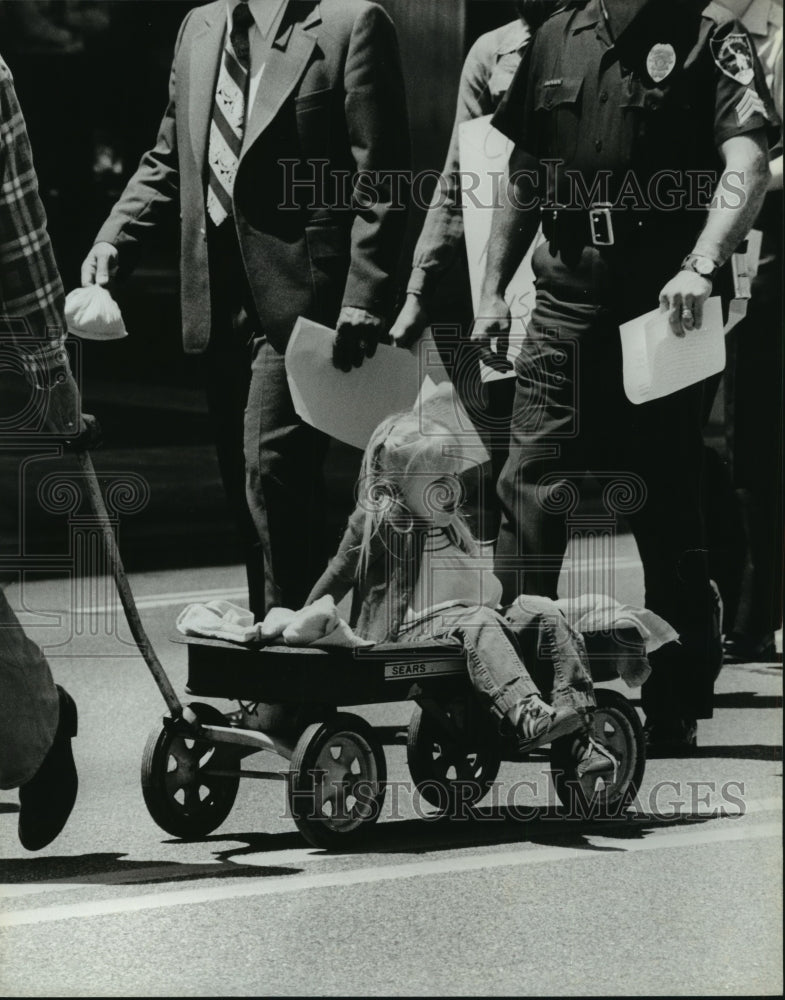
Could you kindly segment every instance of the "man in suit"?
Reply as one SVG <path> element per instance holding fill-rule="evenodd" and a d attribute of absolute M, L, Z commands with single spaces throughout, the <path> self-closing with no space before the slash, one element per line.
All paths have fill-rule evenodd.
<path fill-rule="evenodd" d="M 136 251 L 154 236 L 165 215 L 179 207 L 181 222 L 181 286 L 185 352 L 206 354 L 208 401 L 215 428 L 221 474 L 245 540 L 251 607 L 258 616 L 274 605 L 300 607 L 324 565 L 322 468 L 329 440 L 296 416 L 286 381 L 283 352 L 299 314 L 338 329 L 333 362 L 346 371 L 372 354 L 391 303 L 391 283 L 407 216 L 400 178 L 408 165 L 408 131 L 403 83 L 394 28 L 385 11 L 367 0 L 218 0 L 188 13 L 177 38 L 168 105 L 154 147 L 144 156 L 83 264 L 82 282 L 103 284 L 132 267 Z"/>

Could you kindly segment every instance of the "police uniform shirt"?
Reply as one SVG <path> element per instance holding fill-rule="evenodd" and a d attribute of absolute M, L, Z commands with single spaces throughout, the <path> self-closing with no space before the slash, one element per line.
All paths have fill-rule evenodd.
<path fill-rule="evenodd" d="M 766 82 L 779 117 L 783 117 L 783 90 L 782 67 L 783 43 L 783 15 L 782 0 L 752 0 L 741 15 L 737 15 L 740 22 L 749 33 L 755 45 L 758 56 L 764 71 Z M 733 14 L 734 4 L 720 1 L 722 6 L 727 7 Z"/>
<path fill-rule="evenodd" d="M 563 205 L 575 204 L 576 182 L 581 207 L 588 208 L 583 202 L 616 201 L 623 207 L 649 209 L 674 196 L 674 185 L 689 185 L 683 174 L 690 171 L 722 171 L 718 148 L 729 138 L 769 128 L 778 120 L 753 43 L 742 25 L 714 2 L 705 9 L 693 0 L 650 0 L 614 42 L 604 16 L 601 0 L 590 0 L 584 5 L 555 14 L 542 26 L 527 49 L 519 70 L 492 123 L 535 161 L 563 160 L 563 170 L 550 169 L 547 195 Z M 703 184 L 700 207 L 707 207 L 713 193 L 713 185 Z M 598 177 L 604 185 L 592 190 Z M 671 201 L 674 208 L 686 205 Z"/>
<path fill-rule="evenodd" d="M 754 0 L 739 19 L 752 38 L 765 76 L 766 83 L 781 121 L 783 116 L 783 17 L 782 0 Z M 778 153 L 782 151 L 780 140 Z"/>

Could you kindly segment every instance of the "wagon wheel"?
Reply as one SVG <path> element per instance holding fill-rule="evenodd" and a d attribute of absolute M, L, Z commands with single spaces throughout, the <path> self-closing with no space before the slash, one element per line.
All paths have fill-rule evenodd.
<path fill-rule="evenodd" d="M 612 818 L 621 815 L 634 800 L 643 777 L 646 762 L 644 733 L 638 714 L 627 698 L 613 690 L 596 689 L 597 704 L 592 725 L 592 738 L 610 751 L 617 762 L 615 773 L 606 775 L 588 775 L 581 779 L 577 778 L 572 750 L 574 738 L 569 736 L 555 741 L 551 746 L 550 757 L 551 774 L 559 799 L 570 815 L 583 818 Z"/>
<path fill-rule="evenodd" d="M 224 821 L 232 809 L 239 785 L 239 757 L 235 749 L 203 739 L 192 738 L 176 729 L 168 718 L 162 727 L 157 725 L 149 736 L 142 759 L 141 776 L 143 796 L 151 817 L 165 832 L 182 839 L 193 839 L 209 834 Z M 225 725 L 226 721 L 220 711 L 211 705 L 196 703 L 189 706 L 201 724 Z"/>
<path fill-rule="evenodd" d="M 386 763 L 383 750 L 371 727 L 360 717 L 345 713 L 337 713 L 330 720 L 309 725 L 299 738 L 292 757 L 288 790 L 290 808 L 297 827 L 309 842 L 318 848 L 341 849 L 353 846 L 364 836 L 367 827 L 378 819 L 386 789 Z"/>
<path fill-rule="evenodd" d="M 418 705 L 415 709 L 409 724 L 407 740 L 407 758 L 409 770 L 419 792 L 430 804 L 454 816 L 461 805 L 468 806 L 480 801 L 495 781 L 501 763 L 501 754 L 498 740 L 489 728 L 481 726 L 460 736 L 450 732 L 431 714 Z"/>

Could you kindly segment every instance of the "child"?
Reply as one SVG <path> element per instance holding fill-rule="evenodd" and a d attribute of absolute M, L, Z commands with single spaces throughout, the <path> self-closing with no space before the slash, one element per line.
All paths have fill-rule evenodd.
<path fill-rule="evenodd" d="M 500 730 L 515 733 L 521 753 L 574 733 L 577 775 L 609 773 L 616 767 L 612 756 L 588 737 L 595 699 L 581 638 L 571 630 L 563 616 L 540 598 L 521 597 L 505 614 L 496 610 L 502 593 L 499 580 L 478 566 L 479 548 L 459 507 L 461 497 L 460 460 L 447 454 L 454 435 L 445 422 L 411 410 L 384 420 L 375 431 L 366 449 L 357 490 L 358 502 L 336 555 L 308 597 L 308 604 L 328 594 L 337 602 L 354 587 L 351 624 L 358 636 L 377 642 L 407 642 L 437 638 L 458 638 L 466 650 L 469 675 L 479 698 L 497 720 Z M 553 707 L 545 703 L 524 664 L 521 642 L 530 648 L 533 659 L 544 654 L 553 669 Z"/>

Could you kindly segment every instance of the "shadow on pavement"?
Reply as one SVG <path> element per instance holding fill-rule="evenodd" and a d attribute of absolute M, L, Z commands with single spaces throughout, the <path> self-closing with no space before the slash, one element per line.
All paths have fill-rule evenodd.
<path fill-rule="evenodd" d="M 584 849 L 598 854 L 624 852 L 623 846 L 593 844 L 586 839 L 591 836 L 605 836 L 626 840 L 642 840 L 655 829 L 670 827 L 686 827 L 707 822 L 715 817 L 697 813 L 670 814 L 649 812 L 630 813 L 628 817 L 599 820 L 571 820 L 555 807 L 533 806 L 523 809 L 466 807 L 459 818 L 435 814 L 431 817 L 381 823 L 369 830 L 361 845 L 346 849 L 354 855 L 418 855 L 476 847 L 489 847 L 510 844 L 533 844 Z M 245 848 L 230 847 L 215 854 L 216 858 L 229 861 L 251 854 L 296 848 L 309 850 L 306 841 L 297 834 L 225 833 L 204 838 L 200 843 L 246 842 Z M 340 850 L 324 851 L 311 848 L 314 859 L 345 854 Z"/>
<path fill-rule="evenodd" d="M 758 744 L 750 745 L 728 746 L 702 746 L 694 748 L 688 753 L 679 753 L 679 759 L 711 758 L 760 760 L 777 761 L 782 760 L 782 748 L 778 746 Z M 650 759 L 655 759 L 655 754 L 650 754 Z"/>
<path fill-rule="evenodd" d="M 146 885 L 214 879 L 278 877 L 302 873 L 303 869 L 296 864 L 242 864 L 242 857 L 295 849 L 310 852 L 314 861 L 350 854 L 368 856 L 402 855 L 417 856 L 463 849 L 525 844 L 582 850 L 597 855 L 625 853 L 623 844 L 596 844 L 587 839 L 593 836 L 611 837 L 618 841 L 643 840 L 659 829 L 702 825 L 717 817 L 696 813 L 668 814 L 652 812 L 629 813 L 626 817 L 601 820 L 571 820 L 554 807 L 531 807 L 525 808 L 466 808 L 461 818 L 436 815 L 426 818 L 382 823 L 370 830 L 360 846 L 330 851 L 311 848 L 297 832 L 276 834 L 229 832 L 189 841 L 219 848 L 214 852 L 215 861 L 208 863 L 177 863 L 153 861 L 125 861 L 122 853 L 89 854 L 70 857 L 46 857 L 0 861 L 0 884 L 10 884 L 90 886 Z"/>
<path fill-rule="evenodd" d="M 251 866 L 223 863 L 224 859 L 205 864 L 171 863 L 152 861 L 123 861 L 123 853 L 102 853 L 63 857 L 42 857 L 6 860 L 0 861 L 0 884 L 58 885 L 64 883 L 81 886 L 98 885 L 138 885 L 225 878 L 277 876 L 296 874 L 301 870 L 290 866 Z M 244 839 L 241 834 L 237 839 Z"/>
<path fill-rule="evenodd" d="M 766 695 L 761 695 L 754 692 L 729 692 L 714 696 L 714 708 L 725 708 L 760 709 L 781 708 L 783 703 L 782 698 L 778 696 Z"/>

